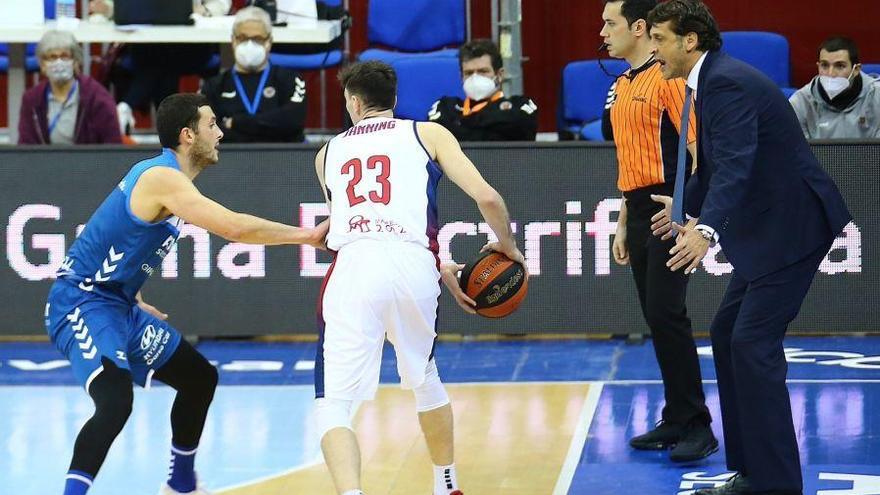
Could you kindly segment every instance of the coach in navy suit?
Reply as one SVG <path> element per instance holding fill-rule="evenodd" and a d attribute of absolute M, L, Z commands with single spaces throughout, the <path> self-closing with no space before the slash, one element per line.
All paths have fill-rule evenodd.
<path fill-rule="evenodd" d="M 721 36 L 709 9 L 700 0 L 671 0 L 657 6 L 649 16 L 653 44 L 665 79 L 683 77 L 695 98 L 693 105 L 697 123 L 697 171 L 668 208 L 678 235 L 669 265 L 672 270 L 694 271 L 713 242 L 719 242 L 735 271 L 710 329 L 718 381 L 727 466 L 738 474 L 721 487 L 696 492 L 701 495 L 759 494 L 766 495 L 801 495 L 803 485 L 797 444 L 786 382 L 787 367 L 782 342 L 788 325 L 798 313 L 819 265 L 851 217 L 835 184 L 820 167 L 803 136 L 795 112 L 776 85 L 756 69 L 721 52 Z M 683 194 L 685 209 L 691 220 L 676 219 L 676 204 Z"/>

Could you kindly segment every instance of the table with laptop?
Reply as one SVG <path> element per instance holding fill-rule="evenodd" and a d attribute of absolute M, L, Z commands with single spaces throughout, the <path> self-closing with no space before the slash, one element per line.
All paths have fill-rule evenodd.
<path fill-rule="evenodd" d="M 69 29 L 80 43 L 217 43 L 226 48 L 231 42 L 233 16 L 205 17 L 193 15 L 191 2 L 178 0 L 116 0 L 114 22 L 83 21 L 70 23 L 70 19 L 43 22 L 42 2 L 36 10 L 32 4 L 14 12 L 4 12 L 13 9 L 12 3 L 0 2 L 0 19 L 16 19 L 16 24 L 0 23 L 0 43 L 9 43 L 8 97 L 8 121 L 10 142 L 16 143 L 21 98 L 25 90 L 25 44 L 38 42 L 46 31 L 58 28 Z M 273 42 L 295 44 L 328 43 L 341 34 L 341 23 L 337 20 L 332 21 L 311 19 L 298 16 L 289 16 L 284 24 L 273 27 Z M 18 2 L 26 5 L 32 2 Z"/>

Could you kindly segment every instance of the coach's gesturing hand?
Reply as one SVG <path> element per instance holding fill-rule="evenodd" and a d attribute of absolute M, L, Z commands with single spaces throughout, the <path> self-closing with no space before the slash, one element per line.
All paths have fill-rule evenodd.
<path fill-rule="evenodd" d="M 660 236 L 663 241 L 669 239 L 674 235 L 673 226 L 671 219 L 672 197 L 663 195 L 651 195 L 652 200 L 663 205 L 663 209 L 651 217 L 651 229 L 654 236 Z"/>
<path fill-rule="evenodd" d="M 469 314 L 476 314 L 475 306 L 477 304 L 460 289 L 458 273 L 466 266 L 463 264 L 448 263 L 440 265 L 440 270 L 441 278 L 460 307 Z"/>
<path fill-rule="evenodd" d="M 672 229 L 678 233 L 675 246 L 669 251 L 672 256 L 668 261 L 667 265 L 672 271 L 676 271 L 684 267 L 685 274 L 691 274 L 698 266 L 707 253 L 711 242 L 695 229 L 696 224 L 696 220 L 690 220 L 686 226 L 680 226 L 673 222 Z"/>

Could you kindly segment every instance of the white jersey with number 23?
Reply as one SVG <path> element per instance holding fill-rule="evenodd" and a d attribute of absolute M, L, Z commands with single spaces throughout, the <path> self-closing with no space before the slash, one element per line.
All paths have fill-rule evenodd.
<path fill-rule="evenodd" d="M 331 205 L 330 228 L 327 240 L 328 247 L 336 251 L 355 241 L 365 239 L 387 242 L 400 242 L 415 243 L 437 253 L 436 239 L 438 227 L 436 200 L 437 185 L 442 173 L 439 167 L 431 158 L 418 137 L 415 121 L 382 117 L 371 117 L 363 120 L 345 132 L 334 137 L 327 145 L 324 164 L 324 179 Z"/>

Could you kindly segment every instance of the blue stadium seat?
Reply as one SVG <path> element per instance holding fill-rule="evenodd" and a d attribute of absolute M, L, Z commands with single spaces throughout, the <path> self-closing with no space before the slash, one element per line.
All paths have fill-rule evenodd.
<path fill-rule="evenodd" d="M 601 140 L 601 120 L 608 92 L 614 80 L 602 71 L 596 59 L 569 63 L 563 70 L 562 92 L 560 101 L 562 121 L 560 127 L 586 139 Z M 629 68 L 629 64 L 623 60 L 611 59 L 602 59 L 603 64 L 611 74 L 620 74 Z"/>
<path fill-rule="evenodd" d="M 466 16 L 464 0 L 370 0 L 367 13 L 368 40 L 371 45 L 379 45 L 403 52 L 426 52 L 431 56 L 441 56 L 458 55 L 454 50 L 439 50 L 444 47 L 461 45 L 466 39 Z M 373 48 L 362 53 L 358 60 L 381 60 L 389 62 L 396 57 L 396 52 L 387 50 Z"/>
<path fill-rule="evenodd" d="M 580 136 L 584 139 L 588 141 L 605 141 L 602 130 L 602 119 L 591 122 L 582 128 L 580 132 Z"/>
<path fill-rule="evenodd" d="M 39 71 L 39 62 L 35 54 L 36 47 L 36 43 L 26 44 L 25 53 L 25 68 L 27 72 L 35 72 Z M 8 58 L 9 48 L 8 43 L 2 43 L 0 46 L 0 72 L 4 73 L 8 70 L 9 56 Z"/>
<path fill-rule="evenodd" d="M 416 52 L 433 50 L 450 45 L 459 45 L 464 42 L 466 26 L 465 0 L 369 0 L 367 19 L 368 29 L 368 39 L 371 44 L 377 44 L 403 51 Z"/>
<path fill-rule="evenodd" d="M 866 74 L 871 75 L 876 78 L 880 78 L 880 63 L 864 63 L 861 67 L 861 72 Z"/>
<path fill-rule="evenodd" d="M 298 70 L 307 70 L 320 69 L 337 66 L 342 62 L 343 55 L 341 50 L 331 50 L 331 51 L 313 54 L 292 54 L 270 53 L 269 59 L 272 64 L 291 69 Z"/>
<path fill-rule="evenodd" d="M 413 53 L 397 52 L 378 49 L 369 49 L 362 52 L 358 58 L 360 61 L 375 60 L 379 60 L 390 64 L 396 60 L 423 57 L 438 57 L 453 58 L 457 60 L 458 54 L 458 49 L 443 49 L 429 52 Z"/>
<path fill-rule="evenodd" d="M 40 70 L 39 65 L 39 60 L 36 54 L 36 44 L 26 44 L 25 64 L 25 68 L 26 72 L 37 72 Z"/>
<path fill-rule="evenodd" d="M 784 36 L 769 32 L 743 32 L 721 32 L 723 43 L 722 49 L 731 56 L 746 62 L 761 71 L 782 88 L 790 87 L 790 58 L 789 43 Z"/>
<path fill-rule="evenodd" d="M 423 121 L 427 119 L 427 113 L 433 103 L 438 99 L 444 96 L 457 96 L 464 99 L 459 64 L 457 58 L 443 57 L 410 57 L 396 59 L 389 63 L 396 71 L 398 78 L 398 99 L 395 113 L 398 117 Z"/>

